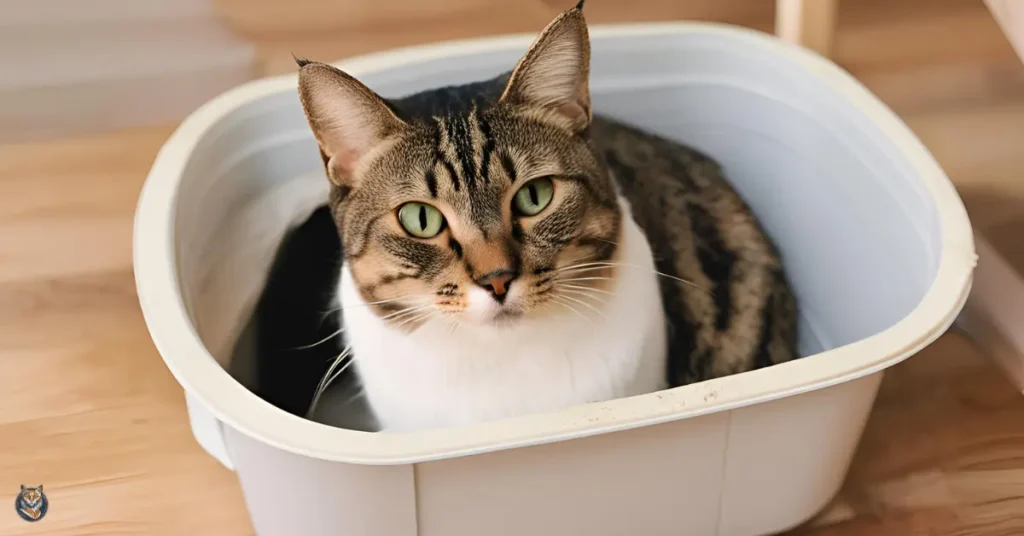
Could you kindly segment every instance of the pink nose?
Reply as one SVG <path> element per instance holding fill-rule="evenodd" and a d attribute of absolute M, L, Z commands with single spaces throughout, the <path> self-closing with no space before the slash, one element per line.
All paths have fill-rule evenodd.
<path fill-rule="evenodd" d="M 511 270 L 497 270 L 477 279 L 477 284 L 490 291 L 495 298 L 502 302 L 512 282 L 518 274 Z"/>

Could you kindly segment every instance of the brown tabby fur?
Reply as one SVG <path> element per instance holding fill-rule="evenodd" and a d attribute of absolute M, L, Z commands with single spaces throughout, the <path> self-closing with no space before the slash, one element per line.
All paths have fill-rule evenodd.
<path fill-rule="evenodd" d="M 796 304 L 777 251 L 743 200 L 728 184 L 718 166 L 706 156 L 667 140 L 592 114 L 589 95 L 589 38 L 580 3 L 547 26 L 512 72 L 492 80 L 420 93 L 394 101 L 386 101 L 347 74 L 323 63 L 300 60 L 299 92 L 333 186 L 330 203 L 344 246 L 344 256 L 365 300 L 380 314 L 410 330 L 401 296 L 435 294 L 437 306 L 452 313 L 461 310 L 464 289 L 488 274 L 504 270 L 516 274 L 515 284 L 531 288 L 520 314 L 565 314 L 551 299 L 552 278 L 559 268 L 586 262 L 615 262 L 623 215 L 617 202 L 620 195 L 630 203 L 634 219 L 649 238 L 661 276 L 662 301 L 670 328 L 668 384 L 674 386 L 787 361 L 796 357 Z M 396 216 L 397 208 L 409 200 L 431 204 L 444 212 L 447 228 L 433 239 L 417 239 L 404 232 Z M 523 184 L 538 177 L 551 177 L 555 183 L 554 200 L 543 212 L 529 218 L 511 213 L 511 198 Z M 598 288 L 622 266 L 594 266 L 592 287 Z"/>

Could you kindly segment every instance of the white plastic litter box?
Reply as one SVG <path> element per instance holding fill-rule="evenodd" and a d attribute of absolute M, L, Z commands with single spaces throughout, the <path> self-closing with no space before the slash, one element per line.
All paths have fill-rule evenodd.
<path fill-rule="evenodd" d="M 805 521 L 828 503 L 843 481 L 885 369 L 916 353 L 948 328 L 966 300 L 976 259 L 970 224 L 960 198 L 935 160 L 900 120 L 852 77 L 824 58 L 759 32 L 703 22 L 592 27 L 592 93 L 595 110 L 692 145 L 717 159 L 781 248 L 802 310 L 802 360 L 642 396 L 460 428 L 401 434 L 358 432 L 292 416 L 257 397 L 225 371 L 239 333 L 251 313 L 282 234 L 326 201 L 327 180 L 297 97 L 295 74 L 255 81 L 215 98 L 185 120 L 160 151 L 141 195 L 136 216 L 134 259 L 139 297 L 152 338 L 172 373 L 184 388 L 194 434 L 204 448 L 237 473 L 257 533 L 262 536 L 369 535 L 393 536 L 618 535 L 744 536 L 777 533 Z M 511 68 L 535 37 L 531 34 L 470 40 L 409 48 L 355 58 L 337 64 L 387 97 L 490 77 Z M 304 188 L 310 196 L 293 206 L 274 202 L 280 188 Z"/>

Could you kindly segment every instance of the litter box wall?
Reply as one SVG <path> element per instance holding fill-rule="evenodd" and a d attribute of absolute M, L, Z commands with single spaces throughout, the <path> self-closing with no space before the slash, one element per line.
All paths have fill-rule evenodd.
<path fill-rule="evenodd" d="M 261 535 L 295 534 L 334 535 L 339 526 L 352 535 L 487 536 L 555 535 L 768 535 L 794 526 L 824 507 L 841 486 L 882 375 L 878 373 L 837 386 L 739 409 L 574 440 L 415 464 L 372 466 L 336 463 L 281 451 L 228 427 L 226 437 L 256 527 Z M 294 507 L 308 513 L 297 517 L 281 513 Z"/>
<path fill-rule="evenodd" d="M 592 90 L 595 109 L 697 146 L 719 160 L 782 249 L 802 307 L 803 360 L 656 393 L 468 427 L 403 434 L 370 434 L 321 425 L 286 413 L 260 400 L 226 372 L 232 345 L 253 308 L 280 236 L 325 200 L 326 189 L 314 143 L 299 108 L 293 76 L 257 81 L 220 96 L 187 119 L 161 150 L 144 187 L 136 217 L 135 267 L 140 301 L 153 339 L 172 373 L 186 391 L 193 431 L 204 448 L 237 472 L 257 532 L 263 536 L 347 534 L 429 536 L 552 534 L 668 534 L 740 536 L 775 533 L 800 523 L 821 509 L 840 487 L 871 407 L 884 369 L 915 353 L 947 329 L 969 292 L 975 258 L 969 221 L 956 192 L 934 160 L 901 122 L 858 83 L 827 60 L 758 32 L 710 24 L 646 24 L 593 28 Z M 349 60 L 342 66 L 387 96 L 490 76 L 511 67 L 534 37 L 522 35 L 411 48 Z"/>

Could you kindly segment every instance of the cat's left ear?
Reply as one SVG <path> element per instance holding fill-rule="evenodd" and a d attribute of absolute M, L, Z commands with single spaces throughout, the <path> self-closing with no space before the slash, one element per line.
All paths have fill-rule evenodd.
<path fill-rule="evenodd" d="M 573 8 L 561 14 L 545 28 L 516 66 L 501 98 L 502 102 L 541 108 L 547 111 L 570 131 L 579 133 L 592 121 L 592 115 L 589 86 L 590 43 L 586 22 L 582 12 L 583 5 L 582 1 Z"/>

